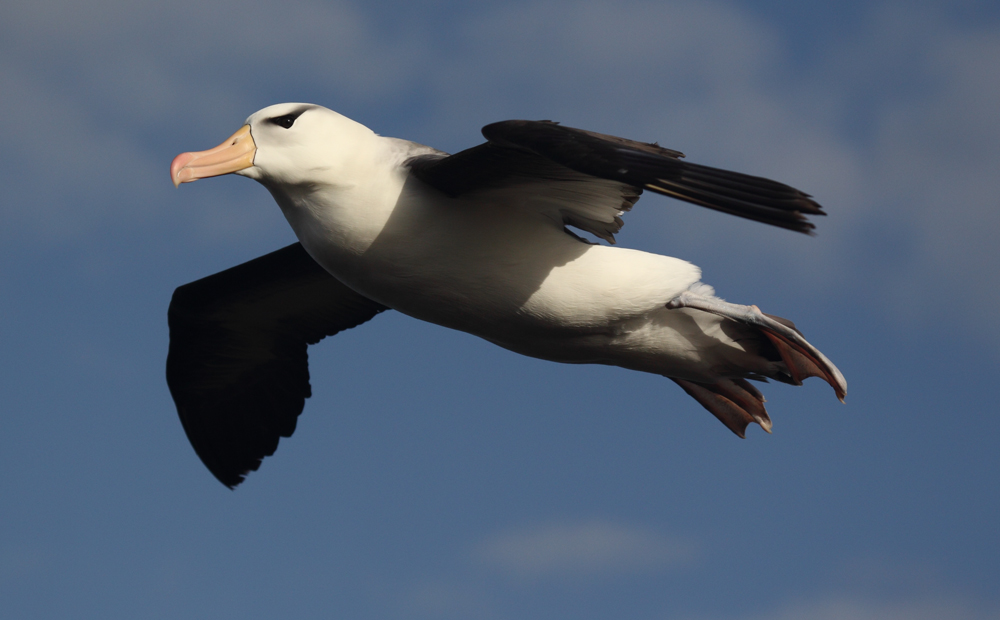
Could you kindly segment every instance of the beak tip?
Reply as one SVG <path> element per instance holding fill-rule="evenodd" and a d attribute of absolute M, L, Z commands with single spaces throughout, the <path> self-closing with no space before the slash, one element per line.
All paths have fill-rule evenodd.
<path fill-rule="evenodd" d="M 182 182 L 184 182 L 181 178 L 181 173 L 184 168 L 194 157 L 194 153 L 181 153 L 172 160 L 170 167 L 170 172 L 171 180 L 175 187 L 179 187 Z"/>

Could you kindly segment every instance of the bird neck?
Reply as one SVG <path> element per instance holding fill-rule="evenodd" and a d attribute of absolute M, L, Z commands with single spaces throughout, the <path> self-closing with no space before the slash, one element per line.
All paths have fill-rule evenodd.
<path fill-rule="evenodd" d="M 379 235 L 395 209 L 406 178 L 406 172 L 393 165 L 388 165 L 376 157 L 369 166 L 358 166 L 362 173 L 352 175 L 351 181 L 321 182 L 273 185 L 268 188 L 300 241 L 310 254 L 329 269 L 331 264 L 347 265 L 362 255 Z"/>

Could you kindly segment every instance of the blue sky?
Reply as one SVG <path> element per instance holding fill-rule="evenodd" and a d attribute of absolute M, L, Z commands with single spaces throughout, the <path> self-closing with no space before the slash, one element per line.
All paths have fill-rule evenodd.
<path fill-rule="evenodd" d="M 785 1 L 410 3 L 44 1 L 0 6 L 0 404 L 0 616 L 15 618 L 615 618 L 721 620 L 983 619 L 1000 617 L 1000 491 L 996 394 L 1000 255 L 1000 7 L 975 1 L 795 3 Z M 260 107 L 283 101 L 312 101 L 335 109 L 379 131 L 454 151 L 479 143 L 481 125 L 507 118 L 548 119 L 682 149 L 692 161 L 773 177 L 811 192 L 828 212 L 813 239 L 647 195 L 627 217 L 619 244 L 689 259 L 724 298 L 791 318 L 846 374 L 850 387 L 846 407 L 818 380 L 766 389 L 775 434 L 753 431 L 741 442 L 668 380 L 610 368 L 564 366 L 523 358 L 468 336 L 389 313 L 311 349 L 314 393 L 293 437 L 234 493 L 214 480 L 188 446 L 165 384 L 166 310 L 173 288 L 291 243 L 294 237 L 263 187 L 233 176 L 172 188 L 166 171 L 174 154 L 215 146 Z"/>

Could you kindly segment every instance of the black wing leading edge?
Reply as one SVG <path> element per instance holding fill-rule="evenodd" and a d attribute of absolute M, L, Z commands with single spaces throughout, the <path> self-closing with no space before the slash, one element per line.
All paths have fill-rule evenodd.
<path fill-rule="evenodd" d="M 277 251 L 181 287 L 175 290 L 168 312 L 170 343 L 167 364 L 167 381 L 186 434 L 200 459 L 222 483 L 233 489 L 247 473 L 257 470 L 263 458 L 274 453 L 280 437 L 291 437 L 310 391 L 307 346 L 327 337 L 365 322 L 387 308 L 352 291 L 325 271 L 297 243 Z"/>
<path fill-rule="evenodd" d="M 810 234 L 814 227 L 805 215 L 825 215 L 822 209 L 808 194 L 776 181 L 682 161 L 683 153 L 650 144 L 564 126 L 550 121 L 509 120 L 487 125 L 481 131 L 489 142 L 448 157 L 424 156 L 413 162 L 413 172 L 417 177 L 451 195 L 458 195 L 477 188 L 502 182 L 505 176 L 522 175 L 533 167 L 539 176 L 546 176 L 545 163 L 551 162 L 580 173 L 629 185 L 640 191 L 644 189 L 734 215 L 799 232 Z"/>

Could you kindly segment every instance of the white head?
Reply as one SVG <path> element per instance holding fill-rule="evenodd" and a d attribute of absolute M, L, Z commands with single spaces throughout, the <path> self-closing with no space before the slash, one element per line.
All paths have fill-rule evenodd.
<path fill-rule="evenodd" d="M 171 178 L 175 186 L 198 179 L 232 173 L 252 178 L 267 186 L 296 185 L 306 183 L 351 184 L 355 166 L 360 161 L 365 161 L 376 136 L 371 130 L 329 109 L 313 104 L 285 103 L 267 107 L 251 115 L 244 126 L 219 146 L 206 151 L 182 153 L 171 162 Z"/>

